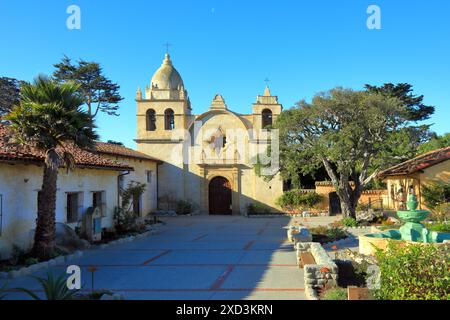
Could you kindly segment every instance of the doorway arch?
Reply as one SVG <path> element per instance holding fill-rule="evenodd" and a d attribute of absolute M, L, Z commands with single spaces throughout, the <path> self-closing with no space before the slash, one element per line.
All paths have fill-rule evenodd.
<path fill-rule="evenodd" d="M 221 176 L 217 176 L 212 179 L 209 184 L 209 213 L 212 215 L 232 215 L 232 193 L 231 184 L 229 180 Z"/>

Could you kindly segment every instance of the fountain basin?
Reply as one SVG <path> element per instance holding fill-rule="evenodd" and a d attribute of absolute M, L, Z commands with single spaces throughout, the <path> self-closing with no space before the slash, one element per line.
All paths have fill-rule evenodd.
<path fill-rule="evenodd" d="M 401 235 L 400 231 L 396 230 L 388 230 L 383 232 L 377 233 L 368 234 L 359 236 L 359 253 L 366 255 L 374 256 L 376 252 L 376 249 L 386 250 L 389 244 L 389 243 L 393 242 L 402 245 L 416 244 L 425 245 L 433 245 L 437 246 L 448 245 L 444 242 L 450 241 L 450 233 L 430 232 L 428 237 L 429 241 L 428 243 L 405 240 L 401 240 Z"/>
<path fill-rule="evenodd" d="M 427 217 L 429 216 L 430 212 L 426 210 L 416 210 L 412 211 L 406 210 L 399 210 L 401 211 L 397 211 L 397 214 L 400 219 L 406 222 L 419 223 Z"/>

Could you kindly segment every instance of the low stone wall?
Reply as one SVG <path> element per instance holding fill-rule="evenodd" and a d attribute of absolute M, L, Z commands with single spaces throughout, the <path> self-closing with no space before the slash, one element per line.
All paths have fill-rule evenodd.
<path fill-rule="evenodd" d="M 290 226 L 288 230 L 287 231 L 287 237 L 289 241 L 294 243 L 294 245 L 299 242 L 312 242 L 312 236 L 309 231 L 306 227 L 296 226 Z"/>
<path fill-rule="evenodd" d="M 308 252 L 312 254 L 315 260 L 316 264 L 309 264 L 304 266 L 305 295 L 311 300 L 318 300 L 318 296 L 317 289 L 327 286 L 337 286 L 338 274 L 338 267 L 328 255 L 320 243 L 312 242 L 299 242 L 295 245 L 297 252 L 297 260 L 300 264 L 300 255 L 304 252 Z"/>

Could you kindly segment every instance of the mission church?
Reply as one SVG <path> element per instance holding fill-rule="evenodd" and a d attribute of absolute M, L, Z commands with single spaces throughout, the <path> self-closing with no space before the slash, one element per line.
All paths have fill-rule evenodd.
<path fill-rule="evenodd" d="M 251 204 L 266 211 L 280 211 L 274 201 L 283 193 L 283 185 L 280 175 L 276 172 L 270 181 L 255 173 L 254 164 L 261 158 L 267 157 L 267 148 L 275 139 L 269 130 L 262 130 L 270 127 L 282 110 L 282 106 L 278 101 L 277 96 L 272 96 L 267 85 L 263 95 L 258 95 L 252 106 L 252 114 L 239 114 L 229 109 L 220 93 L 215 96 L 208 110 L 198 116 L 193 114 L 188 93 L 181 77 L 167 52 L 160 68 L 154 73 L 150 84 L 146 86 L 144 92 L 139 88 L 136 95 L 137 107 L 137 134 L 136 141 L 138 151 L 161 161 L 157 168 L 158 184 L 157 189 L 158 207 L 163 210 L 165 202 L 170 209 L 170 203 L 175 203 L 180 200 L 189 201 L 200 214 L 236 215 L 245 214 Z M 271 150 L 275 149 L 273 144 Z"/>

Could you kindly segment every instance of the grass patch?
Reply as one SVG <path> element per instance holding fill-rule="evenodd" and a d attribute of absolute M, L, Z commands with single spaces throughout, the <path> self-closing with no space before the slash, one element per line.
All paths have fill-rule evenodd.
<path fill-rule="evenodd" d="M 348 298 L 347 289 L 338 287 L 334 287 L 336 288 L 331 288 L 324 291 L 321 295 L 321 300 L 348 300 Z"/>

